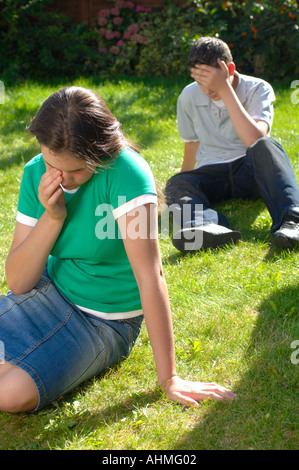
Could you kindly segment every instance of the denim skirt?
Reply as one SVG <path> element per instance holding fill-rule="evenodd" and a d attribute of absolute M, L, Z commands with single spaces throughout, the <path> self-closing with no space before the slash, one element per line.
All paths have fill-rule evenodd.
<path fill-rule="evenodd" d="M 10 292 L 6 295 L 0 296 L 0 350 L 4 357 L 4 361 L 21 368 L 31 376 L 39 392 L 39 402 L 35 411 L 39 410 L 54 400 L 70 391 L 85 380 L 100 374 L 129 355 L 141 329 L 143 315 L 126 320 L 106 320 L 84 313 L 68 300 L 55 286 L 45 271 L 38 284 L 32 290 L 25 294 L 16 296 Z"/>

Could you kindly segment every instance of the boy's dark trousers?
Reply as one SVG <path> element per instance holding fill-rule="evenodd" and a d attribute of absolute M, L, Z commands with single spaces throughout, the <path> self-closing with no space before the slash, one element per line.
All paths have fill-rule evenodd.
<path fill-rule="evenodd" d="M 179 173 L 170 178 L 165 188 L 166 201 L 172 212 L 177 224 L 183 227 L 183 215 L 187 203 L 189 216 L 188 226 L 194 227 L 204 224 L 215 223 L 230 228 L 227 220 L 224 215 L 211 208 L 213 204 L 234 198 L 254 199 L 261 197 L 268 209 L 272 219 L 271 231 L 275 232 L 279 228 L 286 213 L 294 213 L 299 214 L 299 188 L 292 168 L 288 156 L 280 144 L 270 137 L 265 137 L 260 139 L 247 149 L 245 156 L 230 163 L 208 165 L 195 170 Z"/>

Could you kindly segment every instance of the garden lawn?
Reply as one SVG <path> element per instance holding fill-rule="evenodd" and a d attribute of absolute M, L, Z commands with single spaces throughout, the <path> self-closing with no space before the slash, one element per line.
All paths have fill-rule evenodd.
<path fill-rule="evenodd" d="M 260 449 L 298 449 L 297 419 L 299 354 L 294 348 L 294 341 L 299 340 L 298 320 L 299 302 L 299 251 L 281 251 L 272 247 L 270 230 L 271 220 L 263 202 L 234 200 L 221 205 L 221 209 L 243 236 L 239 245 L 184 256 L 176 251 L 168 238 L 160 237 L 163 267 L 168 286 L 174 326 L 178 374 L 186 378 L 203 381 L 214 381 L 232 389 L 238 396 L 234 402 L 205 401 L 197 408 L 185 408 L 167 400 L 158 388 L 151 347 L 144 327 L 129 359 L 100 378 L 95 378 L 38 413 L 13 415 L 0 413 L 0 449 L 85 449 L 143 450 Z M 181 164 L 183 147 L 176 128 L 176 102 L 179 92 L 189 80 L 150 79 L 146 80 L 122 79 L 109 81 L 83 78 L 72 83 L 92 88 L 100 94 L 122 123 L 125 133 L 140 145 L 142 154 L 149 163 L 156 179 L 162 190 L 166 181 Z M 23 164 L 40 151 L 34 139 L 26 133 L 25 126 L 48 95 L 67 83 L 59 82 L 45 84 L 27 82 L 5 88 L 5 103 L 0 106 L 0 219 L 1 235 L 0 252 L 1 294 L 7 291 L 4 269 L 5 260 L 12 238 Z M 292 103 L 291 95 L 294 91 L 289 85 L 275 87 L 277 98 L 272 136 L 281 142 L 288 153 L 299 181 L 298 104 Z"/>

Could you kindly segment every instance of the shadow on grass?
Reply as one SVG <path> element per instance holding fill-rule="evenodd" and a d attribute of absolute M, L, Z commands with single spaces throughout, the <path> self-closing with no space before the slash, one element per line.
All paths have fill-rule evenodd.
<path fill-rule="evenodd" d="M 155 403 L 161 399 L 161 393 L 157 390 L 155 391 L 145 391 L 134 394 L 129 398 L 116 402 L 98 411 L 96 410 L 91 411 L 87 409 L 79 411 L 77 414 L 73 412 L 71 418 L 65 418 L 56 422 L 54 426 L 43 426 L 38 437 L 38 442 L 47 443 L 47 446 L 58 448 L 61 446 L 63 449 L 66 439 L 73 443 L 79 433 L 83 446 L 88 445 L 90 448 L 103 447 L 99 431 L 102 427 L 111 426 L 121 422 L 130 423 L 135 430 L 136 417 L 134 413 L 136 409 L 145 407 Z M 37 416 L 36 420 L 43 421 L 43 414 L 48 424 L 51 417 L 51 410 L 54 411 L 53 416 L 55 416 L 55 410 L 53 406 L 46 409 Z M 64 398 L 60 401 L 62 406 L 65 401 L 69 401 L 71 406 L 73 402 L 76 402 L 76 394 L 75 392 Z M 110 448 L 121 446 L 121 442 L 119 440 L 114 446 L 112 442 L 106 444 L 105 448 L 110 444 Z M 88 383 L 80 387 L 81 393 L 88 392 Z"/>
<path fill-rule="evenodd" d="M 161 392 L 157 389 L 152 391 L 148 390 L 132 394 L 128 399 L 116 400 L 110 405 L 103 407 L 100 402 L 101 396 L 99 392 L 99 410 L 94 409 L 94 402 L 91 411 L 87 407 L 76 412 L 74 407 L 78 399 L 78 391 L 82 400 L 82 395 L 88 394 L 95 381 L 101 381 L 104 376 L 95 377 L 76 387 L 73 391 L 50 404 L 37 413 L 22 413 L 15 415 L 1 413 L 0 446 L 0 450 L 43 450 L 64 448 L 66 441 L 74 442 L 79 434 L 83 446 L 96 447 L 102 448 L 101 436 L 97 433 L 101 428 L 125 421 L 132 424 L 134 430 L 136 421 L 135 410 L 155 403 L 161 400 Z M 117 374 L 118 366 L 107 372 L 107 375 Z M 1 432 L 5 433 L 5 442 L 10 442 L 4 446 Z M 8 429 L 12 439 L 8 436 Z M 72 408 L 69 412 L 68 407 Z"/>
<path fill-rule="evenodd" d="M 253 449 L 260 450 L 283 449 L 294 450 L 298 448 L 297 433 L 297 405 L 298 377 L 299 365 L 291 358 L 295 356 L 292 342 L 299 339 L 299 331 L 298 318 L 299 308 L 298 285 L 292 285 L 276 292 L 265 300 L 260 307 L 258 316 L 252 332 L 248 347 L 244 354 L 243 363 L 247 365 L 247 371 L 241 378 L 233 390 L 237 395 L 237 400 L 229 403 L 212 402 L 204 418 L 201 416 L 200 423 L 179 442 L 174 445 L 174 449 L 178 450 L 209 449 Z"/>
<path fill-rule="evenodd" d="M 298 324 L 299 302 L 297 285 L 292 285 L 276 292 L 264 300 L 260 307 L 258 316 L 242 361 L 246 370 L 233 390 L 237 395 L 235 402 L 219 402 L 213 401 L 204 403 L 205 411 L 199 415 L 198 423 L 192 426 L 192 430 L 184 435 L 183 439 L 171 443 L 171 450 L 244 450 L 248 449 L 263 450 L 282 449 L 295 450 L 298 446 L 296 428 L 296 387 L 298 383 L 298 366 L 292 360 L 293 349 L 291 345 L 293 341 L 299 338 Z M 118 401 L 99 410 L 89 411 L 87 407 L 77 413 L 71 412 L 68 417 L 66 405 L 75 406 L 78 390 L 81 395 L 89 392 L 92 380 L 85 384 L 75 389 L 72 393 L 36 414 L 21 414 L 12 418 L 4 414 L 1 418 L 2 424 L 2 432 L 11 436 L 18 436 L 10 448 L 16 449 L 63 448 L 66 441 L 73 442 L 79 437 L 85 445 L 101 448 L 99 429 L 103 426 L 112 426 L 120 421 L 137 422 L 133 411 L 157 402 L 162 398 L 159 390 L 139 392 L 123 400 Z M 117 366 L 110 374 L 117 373 Z M 193 423 L 197 416 L 193 414 Z M 26 438 L 27 431 L 31 438 Z"/>

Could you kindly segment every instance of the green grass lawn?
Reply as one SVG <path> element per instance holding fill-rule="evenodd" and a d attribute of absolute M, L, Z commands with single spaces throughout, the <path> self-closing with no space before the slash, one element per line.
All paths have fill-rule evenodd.
<path fill-rule="evenodd" d="M 214 381 L 232 389 L 238 397 L 233 403 L 209 401 L 202 402 L 198 408 L 185 408 L 167 400 L 157 386 L 156 374 L 149 340 L 144 327 L 130 358 L 103 377 L 91 380 L 67 396 L 36 414 L 0 414 L 0 449 L 103 449 L 166 450 L 236 449 L 298 449 L 298 355 L 291 343 L 299 339 L 298 321 L 299 301 L 299 261 L 298 252 L 276 250 L 271 246 L 270 217 L 262 201 L 253 202 L 236 200 L 222 205 L 221 210 L 244 236 L 238 245 L 184 256 L 175 250 L 169 239 L 161 237 L 160 245 L 173 316 L 178 373 L 183 377 L 203 381 Z M 176 99 L 186 81 L 157 79 L 139 80 L 128 79 L 112 80 L 80 79 L 73 83 L 92 88 L 100 94 L 122 123 L 125 133 L 140 145 L 142 154 L 149 163 L 156 179 L 162 190 L 166 181 L 181 163 L 183 146 L 176 129 Z M 1 232 L 0 255 L 0 294 L 7 291 L 4 269 L 5 259 L 12 239 L 19 188 L 24 163 L 40 151 L 38 146 L 25 130 L 25 126 L 47 96 L 68 82 L 45 84 L 25 83 L 5 88 L 5 104 L 0 105 L 0 222 Z M 298 104 L 291 103 L 292 88 L 276 86 L 277 102 L 272 136 L 280 141 L 289 155 L 299 182 Z"/>

